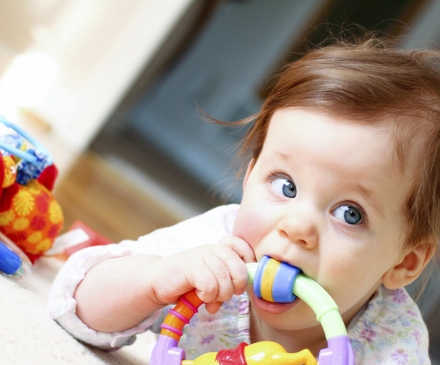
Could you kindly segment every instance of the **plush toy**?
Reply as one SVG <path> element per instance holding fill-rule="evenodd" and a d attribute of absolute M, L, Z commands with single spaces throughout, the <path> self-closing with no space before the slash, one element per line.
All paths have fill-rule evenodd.
<path fill-rule="evenodd" d="M 0 116 L 0 122 L 13 129 L 19 134 L 11 134 L 0 136 L 0 232 L 4 233 L 10 240 L 23 250 L 33 263 L 52 246 L 53 242 L 60 232 L 64 222 L 62 209 L 51 192 L 57 175 L 57 170 L 49 153 L 30 136 L 20 129 Z M 36 148 L 28 147 L 23 136 Z"/>

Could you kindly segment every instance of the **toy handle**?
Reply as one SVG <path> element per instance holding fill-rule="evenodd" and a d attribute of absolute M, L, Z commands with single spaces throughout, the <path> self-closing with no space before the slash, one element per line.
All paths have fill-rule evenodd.
<path fill-rule="evenodd" d="M 50 153 L 45 147 L 29 134 L 25 131 L 16 125 L 7 120 L 7 119 L 0 114 L 0 122 L 4 124 L 7 127 L 12 129 L 20 135 L 31 143 L 43 156 L 42 160 L 44 160 L 45 167 L 52 165 L 53 161 L 52 155 Z M 29 163 L 36 165 L 41 164 L 41 159 L 27 152 L 21 150 L 17 148 L 11 146 L 0 141 L 0 148 L 24 160 Z"/>
<path fill-rule="evenodd" d="M 194 314 L 197 313 L 199 306 L 204 303 L 197 295 L 194 289 L 180 297 L 175 307 L 169 312 L 161 326 L 161 331 L 152 353 L 150 365 L 181 365 L 182 361 L 186 358 L 184 350 L 178 347 L 178 343 L 183 333 L 182 330 L 184 325 L 188 323 Z"/>
<path fill-rule="evenodd" d="M 165 318 L 163 323 L 161 326 L 161 330 L 160 335 L 166 336 L 174 339 L 178 342 L 183 333 L 182 330 L 184 325 L 188 324 L 191 319 L 198 311 L 199 306 L 205 303 L 197 296 L 195 289 L 191 290 L 193 291 L 188 292 L 180 297 L 175 307 L 169 311 L 169 314 Z"/>
<path fill-rule="evenodd" d="M 311 307 L 317 317 L 318 321 L 322 324 L 329 347 L 320 351 L 319 358 L 319 365 L 354 365 L 354 357 L 352 348 L 349 342 L 344 322 L 339 313 L 337 305 L 324 289 L 311 279 L 301 274 L 297 268 L 270 258 L 266 256 L 257 264 L 247 264 L 249 275 L 248 282 L 254 284 L 254 293 L 265 300 L 281 302 L 292 301 L 298 297 Z M 194 289 L 181 297 L 175 307 L 171 309 L 161 326 L 161 331 L 152 353 L 150 365 L 181 365 L 185 357 L 185 352 L 177 346 L 182 334 L 183 326 L 188 323 L 203 302 L 197 295 Z M 193 364 L 220 364 L 217 362 L 207 362 L 201 361 Z M 273 364 L 292 364 L 291 359 L 286 362 L 276 362 Z M 290 293 L 281 293 L 280 288 L 290 291 Z M 274 298 L 282 299 L 278 301 Z M 184 364 L 189 363 L 185 360 Z"/>

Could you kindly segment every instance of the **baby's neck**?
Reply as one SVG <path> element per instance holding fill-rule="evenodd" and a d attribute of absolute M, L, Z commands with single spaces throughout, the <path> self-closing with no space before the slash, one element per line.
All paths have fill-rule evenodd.
<path fill-rule="evenodd" d="M 303 330 L 289 331 L 280 330 L 269 326 L 260 320 L 253 310 L 251 305 L 250 312 L 250 337 L 251 343 L 254 343 L 262 341 L 271 341 L 276 342 L 283 346 L 287 352 L 294 353 L 306 349 L 310 350 L 315 357 L 317 357 L 320 350 L 327 347 L 327 342 L 322 327 L 318 325 L 314 327 Z"/>

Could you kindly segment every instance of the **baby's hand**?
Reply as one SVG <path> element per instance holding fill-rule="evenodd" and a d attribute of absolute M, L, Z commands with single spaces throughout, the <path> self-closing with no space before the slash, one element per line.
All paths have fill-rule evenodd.
<path fill-rule="evenodd" d="M 235 252 L 239 255 L 242 260 L 246 263 L 256 262 L 255 252 L 252 248 L 247 242 L 242 239 L 233 236 L 229 236 L 221 240 L 218 244 L 219 246 L 223 246 L 231 248 Z"/>
<path fill-rule="evenodd" d="M 207 303 L 206 308 L 210 313 L 215 313 L 224 301 L 230 299 L 233 294 L 242 294 L 245 290 L 248 279 L 248 273 L 245 262 L 256 261 L 253 252 L 249 245 L 239 238 L 230 237 L 223 240 L 217 245 L 205 245 L 168 257 L 159 258 L 152 263 L 151 267 L 153 274 L 151 280 L 152 292 L 154 296 L 153 300 L 160 304 L 176 303 L 179 297 L 194 288 L 201 300 Z"/>

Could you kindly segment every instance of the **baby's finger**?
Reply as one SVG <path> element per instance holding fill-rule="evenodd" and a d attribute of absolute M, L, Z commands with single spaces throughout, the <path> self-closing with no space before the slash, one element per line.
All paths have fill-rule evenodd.
<path fill-rule="evenodd" d="M 244 262 L 240 259 L 240 263 L 236 265 L 234 263 L 230 262 L 228 264 L 230 274 L 234 290 L 234 294 L 235 294 L 239 295 L 244 293 L 246 286 L 248 283 L 248 271 L 246 266 Z"/>
<path fill-rule="evenodd" d="M 225 249 L 216 248 L 213 255 L 207 255 L 204 259 L 206 265 L 211 271 L 216 280 L 217 287 L 212 289 L 217 290 L 216 297 L 211 301 L 223 301 L 227 300 L 231 298 L 235 290 L 229 269 L 228 265 L 226 264 L 227 260 L 225 259 L 228 255 L 220 251 L 225 251 Z M 236 256 L 235 252 L 228 250 L 232 255 Z"/>
<path fill-rule="evenodd" d="M 194 278 L 194 285 L 196 292 L 199 297 L 203 302 L 208 303 L 215 301 L 217 299 L 219 291 L 219 285 L 218 280 L 215 274 L 212 270 L 212 264 L 208 263 L 202 267 L 198 268 Z"/>
<path fill-rule="evenodd" d="M 256 262 L 256 259 L 254 251 L 248 243 L 242 239 L 234 236 L 230 236 L 222 239 L 219 243 L 220 246 L 225 246 L 230 248 L 245 262 Z"/>
<path fill-rule="evenodd" d="M 216 302 L 207 303 L 205 306 L 205 307 L 208 312 L 208 313 L 213 314 L 217 313 L 218 309 L 219 310 L 223 303 L 221 302 L 216 301 Z"/>
<path fill-rule="evenodd" d="M 223 263 L 227 268 L 233 288 L 233 294 L 241 294 L 243 293 L 248 281 L 248 271 L 246 265 L 236 252 L 228 248 L 219 246 L 215 253 L 221 259 Z M 222 298 L 219 300 L 226 300 L 226 298 Z"/>

